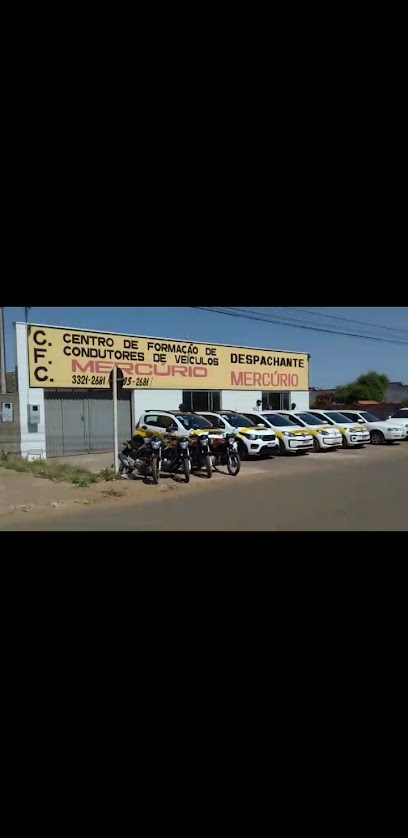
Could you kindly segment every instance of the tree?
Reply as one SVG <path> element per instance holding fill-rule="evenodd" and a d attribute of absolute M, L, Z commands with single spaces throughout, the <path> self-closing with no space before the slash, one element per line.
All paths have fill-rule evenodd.
<path fill-rule="evenodd" d="M 374 371 L 370 371 L 360 375 L 356 380 L 345 385 L 336 387 L 335 393 L 337 402 L 348 404 L 363 400 L 382 402 L 385 400 L 385 394 L 389 379 L 387 375 L 378 373 Z"/>

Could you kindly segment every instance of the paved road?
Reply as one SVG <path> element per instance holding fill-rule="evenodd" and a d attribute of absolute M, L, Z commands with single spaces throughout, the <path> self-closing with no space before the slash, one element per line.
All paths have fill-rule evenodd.
<path fill-rule="evenodd" d="M 146 487 L 146 499 L 136 502 L 127 499 L 93 507 L 42 512 L 32 516 L 19 514 L 0 522 L 0 530 L 92 530 L 151 531 L 250 530 L 285 531 L 308 530 L 318 531 L 353 530 L 393 530 L 408 531 L 408 442 L 400 445 L 378 447 L 370 446 L 359 451 L 339 451 L 293 458 L 277 458 L 271 461 L 243 464 L 243 471 L 237 479 L 214 477 L 209 481 L 193 477 L 188 487 L 179 486 L 175 492 L 152 495 L 159 487 Z"/>

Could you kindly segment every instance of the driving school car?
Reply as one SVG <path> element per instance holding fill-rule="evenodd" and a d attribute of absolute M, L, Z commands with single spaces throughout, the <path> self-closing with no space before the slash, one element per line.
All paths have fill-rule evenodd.
<path fill-rule="evenodd" d="M 370 442 L 370 433 L 364 424 L 360 425 L 356 424 L 339 411 L 333 410 L 315 410 L 315 408 L 302 412 L 315 417 L 322 422 L 338 428 L 342 434 L 342 445 L 344 448 L 361 447 L 365 444 Z"/>
<path fill-rule="evenodd" d="M 339 429 L 328 424 L 321 424 L 318 419 L 299 411 L 281 410 L 278 413 L 286 416 L 295 424 L 303 428 L 313 436 L 313 447 L 316 452 L 342 447 L 342 435 Z"/>
<path fill-rule="evenodd" d="M 148 434 L 158 434 L 177 436 L 189 436 L 193 434 L 207 433 L 212 438 L 221 436 L 221 432 L 215 430 L 211 423 L 197 414 L 192 412 L 177 410 L 172 411 L 160 410 L 146 410 L 140 417 L 136 427 Z M 222 438 L 224 441 L 226 435 L 223 433 Z"/>
<path fill-rule="evenodd" d="M 406 437 L 406 429 L 400 424 L 395 423 L 391 420 L 385 421 L 380 420 L 373 414 L 368 411 L 362 410 L 361 411 L 344 409 L 342 412 L 350 420 L 366 425 L 370 433 L 370 438 L 371 444 L 378 445 L 386 443 L 391 444 L 397 441 L 403 441 Z"/>
<path fill-rule="evenodd" d="M 241 459 L 245 459 L 250 455 L 258 455 L 262 457 L 268 457 L 276 453 L 276 438 L 275 433 L 265 427 L 255 427 L 248 420 L 246 414 L 241 414 L 235 411 L 229 410 L 222 410 L 218 411 L 204 411 L 199 413 L 199 416 L 208 420 L 217 429 L 225 433 L 234 434 L 238 444 L 238 449 Z"/>
<path fill-rule="evenodd" d="M 277 412 L 269 411 L 254 413 L 245 412 L 244 415 L 253 422 L 257 422 L 273 430 L 278 440 L 278 453 L 282 454 L 302 454 L 313 449 L 313 438 L 309 431 L 298 428 L 294 424 L 288 417 L 281 415 Z"/>

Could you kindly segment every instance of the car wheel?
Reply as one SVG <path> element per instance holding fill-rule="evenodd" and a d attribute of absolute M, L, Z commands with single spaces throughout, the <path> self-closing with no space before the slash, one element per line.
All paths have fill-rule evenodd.
<path fill-rule="evenodd" d="M 321 450 L 320 444 L 317 438 L 318 437 L 313 437 L 313 448 L 314 452 L 319 453 Z"/>
<path fill-rule="evenodd" d="M 240 441 L 238 441 L 238 451 L 240 458 L 241 461 L 248 459 L 248 451 L 245 445 L 245 444 Z"/>
<path fill-rule="evenodd" d="M 344 448 L 348 448 L 348 444 L 347 439 L 345 435 L 343 435 L 342 438 L 342 447 Z"/>
<path fill-rule="evenodd" d="M 379 445 L 383 444 L 385 440 L 384 435 L 381 431 L 375 430 L 374 429 L 371 433 L 371 444 L 375 445 Z"/>
<path fill-rule="evenodd" d="M 282 456 L 286 454 L 286 451 L 285 446 L 282 440 L 280 438 L 279 440 L 279 448 L 278 452 L 280 456 Z"/>

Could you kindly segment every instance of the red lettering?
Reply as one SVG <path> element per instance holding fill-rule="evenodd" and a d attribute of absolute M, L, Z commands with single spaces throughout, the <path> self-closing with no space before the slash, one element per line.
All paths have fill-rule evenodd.
<path fill-rule="evenodd" d="M 182 376 L 188 376 L 188 371 L 187 367 L 179 366 L 173 366 L 172 368 L 172 372 L 174 376 L 178 373 Z"/>
<path fill-rule="evenodd" d="M 108 362 L 109 361 L 96 361 L 95 364 L 95 373 L 99 374 L 103 374 L 110 373 L 112 369 L 113 364 Z"/>
<path fill-rule="evenodd" d="M 262 385 L 262 378 L 261 373 L 254 373 L 253 376 L 253 382 L 254 386 L 258 386 L 261 387 Z"/>
<path fill-rule="evenodd" d="M 292 374 L 292 386 L 294 387 L 298 386 L 299 378 L 297 374 Z"/>
<path fill-rule="evenodd" d="M 171 369 L 169 365 L 168 364 L 163 372 L 163 368 L 160 368 L 156 365 L 154 365 L 154 370 L 153 368 L 154 375 L 159 376 L 167 376 L 171 375 Z"/>
<path fill-rule="evenodd" d="M 287 375 L 289 374 L 281 374 L 280 376 L 280 380 L 281 386 L 288 386 L 288 382 L 287 380 L 289 376 Z"/>
<path fill-rule="evenodd" d="M 262 376 L 262 383 L 264 387 L 268 387 L 271 386 L 271 377 L 269 373 L 263 373 Z"/>
<path fill-rule="evenodd" d="M 153 374 L 152 373 L 152 365 L 148 363 L 144 364 L 145 363 L 138 363 L 140 364 L 135 364 L 135 371 L 136 375 L 144 375 L 144 376 Z M 154 369 L 156 375 L 156 366 Z"/>
<path fill-rule="evenodd" d="M 194 377 L 207 377 L 208 373 L 208 371 L 206 367 L 192 367 L 194 368 L 189 368 L 189 372 L 191 376 L 191 372 L 192 373 Z"/>
<path fill-rule="evenodd" d="M 244 382 L 245 386 L 252 386 L 252 373 L 248 372 L 245 372 L 244 375 Z"/>
<path fill-rule="evenodd" d="M 243 386 L 244 384 L 244 374 L 242 371 L 238 373 L 234 372 L 236 371 L 231 371 L 231 385 L 234 386 Z"/>
<path fill-rule="evenodd" d="M 126 363 L 124 364 L 120 362 L 119 362 L 115 364 L 117 365 L 115 366 L 120 366 L 120 368 L 125 375 L 132 375 L 133 373 L 133 364 L 131 363 Z"/>
<path fill-rule="evenodd" d="M 95 362 L 91 360 L 86 362 L 82 367 L 80 361 L 76 360 L 72 360 L 71 363 L 72 373 L 78 370 L 81 372 L 87 372 L 94 373 Z M 96 362 L 97 367 L 99 362 Z M 109 368 L 107 371 L 109 372 Z"/>

